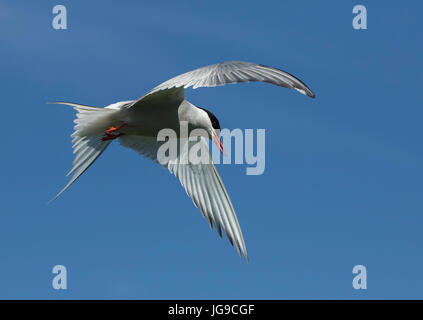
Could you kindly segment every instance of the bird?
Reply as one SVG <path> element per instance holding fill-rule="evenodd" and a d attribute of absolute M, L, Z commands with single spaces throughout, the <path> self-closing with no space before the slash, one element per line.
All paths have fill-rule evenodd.
<path fill-rule="evenodd" d="M 160 164 L 178 178 L 186 192 L 207 220 L 211 229 L 215 227 L 221 238 L 223 229 L 230 243 L 234 245 L 239 255 L 249 261 L 247 250 L 239 222 L 227 191 L 208 151 L 207 138 L 213 140 L 223 154 L 223 145 L 219 138 L 220 122 L 212 112 L 191 103 L 185 99 L 185 88 L 213 87 L 246 82 L 266 82 L 281 87 L 293 89 L 311 98 L 315 98 L 315 94 L 298 78 L 282 70 L 257 63 L 238 61 L 227 61 L 196 69 L 176 76 L 158 85 L 138 99 L 118 102 L 102 108 L 70 102 L 58 101 L 49 103 L 72 106 L 76 111 L 74 131 L 71 135 L 74 158 L 72 168 L 67 176 L 72 175 L 68 183 L 51 201 L 53 201 L 67 189 L 87 170 L 113 141 L 117 139 L 121 145 L 134 150 L 143 156 Z M 166 160 L 158 159 L 158 151 L 164 142 L 158 141 L 157 136 L 162 129 L 169 128 L 176 131 L 180 130 L 182 123 L 187 123 L 190 130 L 203 129 L 206 136 L 201 137 L 200 143 L 207 147 L 208 163 L 190 163 L 187 159 L 189 148 L 180 149 L 174 158 Z M 182 141 L 182 136 L 176 138 Z"/>

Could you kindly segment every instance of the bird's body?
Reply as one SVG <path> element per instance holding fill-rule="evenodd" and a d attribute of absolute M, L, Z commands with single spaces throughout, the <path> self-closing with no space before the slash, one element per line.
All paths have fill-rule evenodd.
<path fill-rule="evenodd" d="M 167 99 L 163 101 L 157 98 L 153 101 L 145 101 L 134 108 L 127 108 L 135 101 L 125 101 L 112 104 L 103 108 L 110 110 L 106 117 L 100 117 L 86 129 L 90 131 L 83 131 L 81 135 L 88 135 L 103 134 L 108 128 L 124 123 L 126 125 L 120 129 L 119 132 L 126 135 L 130 135 L 152 137 L 156 137 L 159 131 L 166 128 L 174 130 L 178 135 L 181 130 L 180 124 L 185 121 L 189 126 L 189 131 L 198 128 L 202 128 L 201 124 L 208 121 L 207 113 L 184 99 Z M 168 90 L 172 92 L 176 90 Z"/>
<path fill-rule="evenodd" d="M 208 221 L 211 228 L 214 224 L 220 235 L 222 228 L 231 243 L 248 259 L 246 248 L 238 220 L 227 192 L 209 154 L 207 163 L 192 163 L 188 156 L 192 142 L 186 140 L 187 149 L 180 149 L 175 157 L 164 160 L 158 158 L 158 151 L 164 142 L 156 139 L 161 129 L 171 129 L 177 134 L 177 138 L 182 141 L 186 138 L 179 135 L 182 126 L 187 124 L 189 132 L 195 129 L 203 129 L 203 138 L 211 138 L 223 152 L 219 137 L 220 124 L 216 117 L 209 111 L 195 106 L 185 99 L 184 89 L 188 87 L 205 87 L 222 85 L 232 83 L 256 81 L 267 82 L 280 86 L 291 88 L 314 98 L 314 95 L 306 85 L 293 76 L 281 70 L 246 62 L 223 62 L 205 67 L 180 75 L 161 84 L 139 99 L 115 103 L 103 108 L 98 108 L 74 103 L 62 102 L 57 103 L 70 105 L 78 111 L 77 115 L 75 131 L 72 135 L 75 157 L 72 170 L 68 173 L 73 175 L 70 181 L 55 198 L 68 188 L 101 154 L 113 140 L 118 139 L 121 145 L 133 149 L 142 155 L 166 167 L 178 178 L 189 195 Z"/>
<path fill-rule="evenodd" d="M 118 116 L 118 122 L 128 124 L 119 131 L 125 134 L 152 137 L 156 137 L 159 131 L 166 128 L 174 130 L 178 135 L 180 131 L 180 125 L 184 120 L 190 125 L 190 129 L 200 128 L 200 124 L 196 126 L 196 118 L 204 118 L 205 122 L 208 119 L 205 112 L 191 104 L 186 100 L 184 100 L 173 103 L 173 102 L 160 105 L 154 104 L 146 104 L 137 108 L 121 109 Z"/>

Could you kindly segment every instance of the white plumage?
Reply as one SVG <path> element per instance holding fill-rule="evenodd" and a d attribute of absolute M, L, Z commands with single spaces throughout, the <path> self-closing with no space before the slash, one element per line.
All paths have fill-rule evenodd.
<path fill-rule="evenodd" d="M 160 163 L 179 179 L 183 187 L 209 223 L 210 227 L 215 226 L 220 236 L 223 230 L 232 244 L 234 244 L 239 254 L 243 254 L 248 261 L 248 255 L 241 229 L 231 201 L 209 153 L 207 153 L 208 161 L 204 163 L 192 163 L 188 156 L 190 149 L 194 143 L 178 136 L 179 143 L 186 147 L 179 150 L 176 157 L 165 162 L 157 158 L 159 149 L 163 142 L 157 140 L 157 134 L 161 129 L 169 128 L 179 132 L 182 123 L 188 123 L 192 129 L 198 128 L 206 130 L 208 137 L 218 143 L 216 129 L 220 129 L 218 121 L 211 112 L 197 107 L 185 100 L 184 88 L 211 87 L 234 83 L 258 81 L 294 89 L 312 98 L 316 97 L 305 84 L 291 74 L 275 68 L 248 62 L 232 61 L 204 67 L 177 76 L 159 85 L 137 100 L 117 102 L 104 108 L 99 108 L 66 102 L 54 102 L 54 103 L 70 105 L 77 111 L 75 130 L 72 136 L 75 156 L 72 169 L 68 175 L 73 174 L 72 178 L 53 200 L 66 190 L 102 153 L 114 139 L 119 139 L 121 145 L 132 149 L 149 159 Z M 204 137 L 199 137 L 201 143 L 208 149 L 208 145 Z"/>

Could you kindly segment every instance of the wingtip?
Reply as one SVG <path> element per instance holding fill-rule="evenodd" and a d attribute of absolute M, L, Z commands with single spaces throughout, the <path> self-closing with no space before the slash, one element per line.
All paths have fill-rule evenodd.
<path fill-rule="evenodd" d="M 307 90 L 304 90 L 303 94 L 313 99 L 316 97 L 315 93 L 308 88 L 305 89 Z"/>
<path fill-rule="evenodd" d="M 247 250 L 245 246 L 243 247 L 241 251 L 242 251 L 242 255 L 245 259 L 248 264 L 249 262 L 249 258 Z"/>
<path fill-rule="evenodd" d="M 303 88 L 305 89 L 301 88 L 294 88 L 294 89 L 302 94 L 307 96 L 313 99 L 316 97 L 314 93 L 307 87 Z"/>
<path fill-rule="evenodd" d="M 246 253 L 246 249 L 240 249 L 238 252 L 240 257 L 242 258 L 243 256 L 244 258 L 248 264 L 249 262 L 249 257 L 247 251 Z"/>

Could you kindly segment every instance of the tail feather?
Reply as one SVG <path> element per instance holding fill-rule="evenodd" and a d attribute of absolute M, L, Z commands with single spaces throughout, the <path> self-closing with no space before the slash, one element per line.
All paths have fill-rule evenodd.
<path fill-rule="evenodd" d="M 104 126 L 106 120 L 114 111 L 107 109 L 82 105 L 74 103 L 60 102 L 54 102 L 54 104 L 64 104 L 72 106 L 77 112 L 75 122 L 76 124 L 74 128 L 75 130 L 71 137 L 73 137 L 72 143 L 75 156 L 73 163 L 73 167 L 67 175 L 68 176 L 73 173 L 72 177 L 66 185 L 50 202 L 54 201 L 80 177 L 95 161 L 104 151 L 111 142 L 112 141 L 103 141 L 102 139 L 104 135 L 98 133 L 99 127 Z"/>

